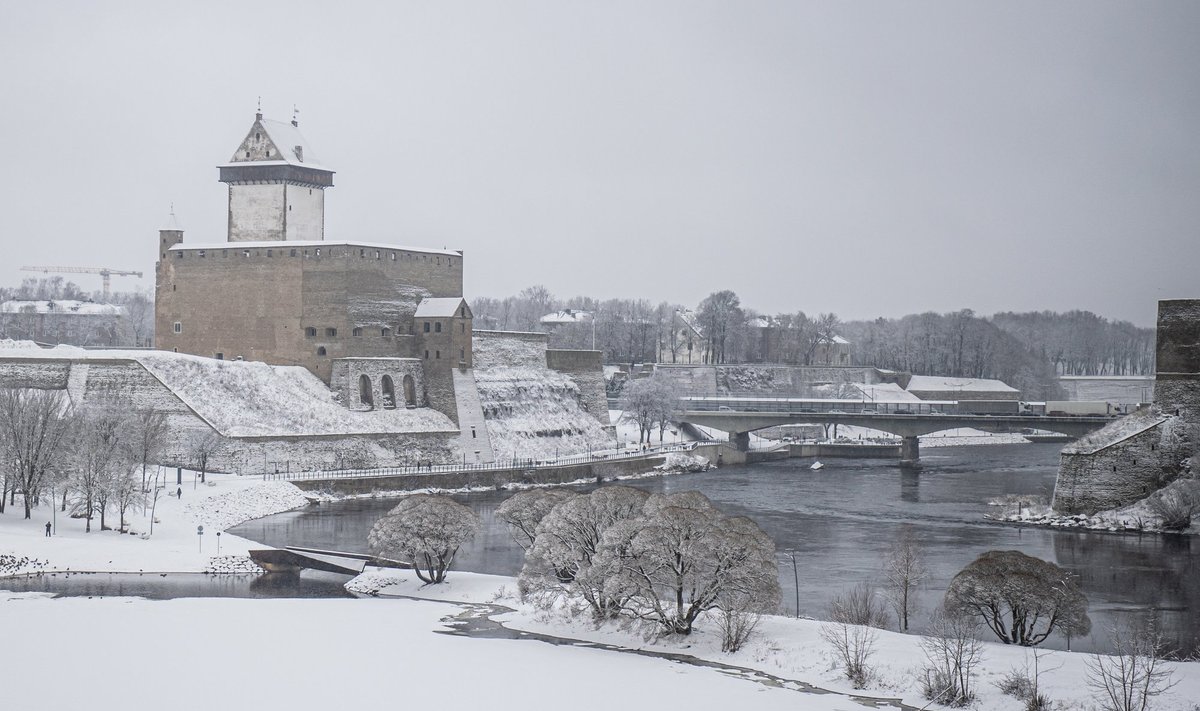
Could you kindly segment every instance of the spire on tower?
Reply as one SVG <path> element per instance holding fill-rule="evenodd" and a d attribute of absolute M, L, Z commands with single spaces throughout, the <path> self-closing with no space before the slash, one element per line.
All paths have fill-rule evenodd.
<path fill-rule="evenodd" d="M 298 127 L 298 118 L 299 110 L 294 104 L 293 109 L 293 115 L 291 123 L 294 127 Z"/>
<path fill-rule="evenodd" d="M 256 120 L 261 121 L 263 117 L 261 109 L 261 96 L 258 97 L 256 112 Z"/>
<path fill-rule="evenodd" d="M 163 230 L 166 231 L 182 231 L 183 229 L 176 216 L 174 209 L 174 204 L 173 201 L 170 205 L 170 211 L 167 223 Z"/>

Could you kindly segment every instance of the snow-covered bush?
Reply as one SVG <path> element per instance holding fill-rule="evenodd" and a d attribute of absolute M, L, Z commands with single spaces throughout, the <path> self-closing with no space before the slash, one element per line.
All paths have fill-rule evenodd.
<path fill-rule="evenodd" d="M 976 669 L 982 660 L 982 644 L 977 638 L 978 622 L 973 618 L 954 610 L 943 607 L 936 611 L 920 644 L 926 658 L 921 684 L 925 698 L 941 704 L 953 706 L 964 706 L 970 703 L 974 696 L 972 685 Z"/>
<path fill-rule="evenodd" d="M 981 555 L 957 574 L 951 582 L 944 599 L 946 610 L 950 616 L 966 615 L 982 621 L 1003 643 L 1030 646 L 1038 645 L 1056 630 L 1065 634 L 1086 635 L 1092 627 L 1087 612 L 1087 598 L 1080 589 L 1077 580 L 1057 565 L 1016 551 L 990 551 Z"/>
<path fill-rule="evenodd" d="M 479 527 L 479 518 L 472 510 L 446 497 L 419 494 L 407 497 L 372 527 L 368 539 L 371 552 L 382 557 L 410 561 L 418 577 L 427 584 L 442 583 L 460 547 L 475 536 Z"/>
<path fill-rule="evenodd" d="M 1200 481 L 1193 480 L 1177 481 L 1147 498 L 1146 503 L 1151 513 L 1160 518 L 1162 530 L 1177 531 L 1186 529 L 1191 526 L 1193 516 L 1200 512 Z"/>
<path fill-rule="evenodd" d="M 542 488 L 522 491 L 505 500 L 496 510 L 496 516 L 505 523 L 514 540 L 524 549 L 529 550 L 536 538 L 536 530 L 538 525 L 552 509 L 562 502 L 579 495 L 575 492 L 567 489 L 552 489 Z"/>
<path fill-rule="evenodd" d="M 884 629 L 888 626 L 889 619 L 881 599 L 873 587 L 866 583 L 860 583 L 847 591 L 834 597 L 830 606 L 830 618 L 836 622 L 853 625 L 866 626 Z"/>
<path fill-rule="evenodd" d="M 665 472 L 684 472 L 691 473 L 707 471 L 709 467 L 709 460 L 705 457 L 698 455 L 691 455 L 683 453 L 672 452 L 667 454 L 664 463 L 654 469 Z"/>

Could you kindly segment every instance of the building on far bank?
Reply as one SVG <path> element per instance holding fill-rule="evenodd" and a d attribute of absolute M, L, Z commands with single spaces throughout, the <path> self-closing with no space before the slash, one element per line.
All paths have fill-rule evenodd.
<path fill-rule="evenodd" d="M 53 345 L 62 344 L 107 347 L 136 344 L 126 342 L 124 323 L 125 311 L 121 306 L 78 300 L 11 300 L 0 303 L 0 339 L 27 340 Z"/>
<path fill-rule="evenodd" d="M 958 401 L 966 400 L 1011 401 L 1020 401 L 1021 392 L 999 380 L 993 379 L 913 375 L 909 379 L 905 387 L 907 391 L 923 400 Z"/>

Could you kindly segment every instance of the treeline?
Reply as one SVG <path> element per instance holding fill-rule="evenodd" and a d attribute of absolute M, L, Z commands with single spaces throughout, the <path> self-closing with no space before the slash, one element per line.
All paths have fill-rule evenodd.
<path fill-rule="evenodd" d="M 991 321 L 977 316 L 969 309 L 948 314 L 926 313 L 895 319 L 878 318 L 872 321 L 856 321 L 843 324 L 842 335 L 852 342 L 852 359 L 855 364 L 908 372 L 919 375 L 940 375 L 956 377 L 998 379 L 1022 391 L 1025 397 L 1036 400 L 1057 399 L 1063 395 L 1052 363 Z"/>
<path fill-rule="evenodd" d="M 1015 337 L 1030 350 L 1054 365 L 1056 373 L 1063 375 L 1149 375 L 1155 372 L 1155 329 L 1138 327 L 1126 321 L 1110 321 L 1091 312 L 1075 310 L 1060 314 L 1047 311 L 1022 313 L 1002 312 L 990 318 L 996 326 Z"/>

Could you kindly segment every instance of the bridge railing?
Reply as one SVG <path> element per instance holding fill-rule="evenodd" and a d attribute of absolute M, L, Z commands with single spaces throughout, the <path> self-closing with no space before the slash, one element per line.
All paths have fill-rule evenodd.
<path fill-rule="evenodd" d="M 686 397 L 680 399 L 680 408 L 685 411 L 698 412 L 740 412 L 796 414 L 825 413 L 856 414 L 957 414 L 958 406 L 957 401 L 882 401 L 839 399 L 761 398 L 705 397 Z"/>
<path fill-rule="evenodd" d="M 630 451 L 620 450 L 607 450 L 549 459 L 517 458 L 488 463 L 422 464 L 398 467 L 359 469 L 341 469 L 266 473 L 261 476 L 265 480 L 278 480 L 291 481 L 386 477 L 390 476 L 441 473 L 460 473 L 477 471 L 524 470 L 549 469 L 584 464 L 641 459 L 673 452 L 690 451 L 696 448 L 696 442 L 677 444 L 669 444 Z"/>

